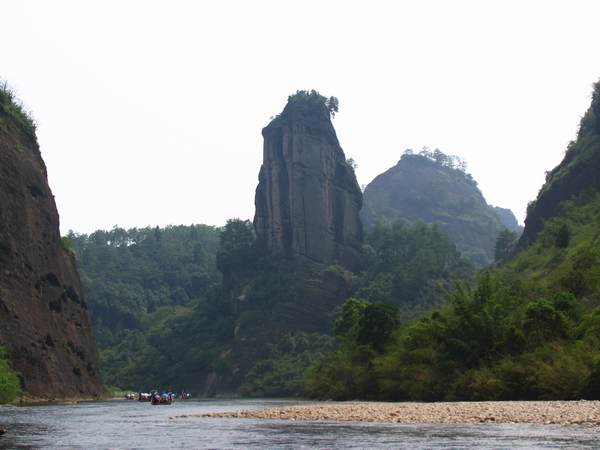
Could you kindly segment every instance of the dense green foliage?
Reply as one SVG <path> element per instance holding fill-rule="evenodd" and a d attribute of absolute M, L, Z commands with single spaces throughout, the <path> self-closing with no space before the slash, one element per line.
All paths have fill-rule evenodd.
<path fill-rule="evenodd" d="M 239 276 L 246 276 L 255 262 L 257 257 L 255 248 L 256 238 L 253 225 L 250 221 L 246 220 L 233 219 L 228 221 L 226 225 L 220 233 L 218 251 L 216 257 L 216 264 L 219 271 L 226 277 L 225 284 L 232 284 L 236 282 L 232 278 Z"/>
<path fill-rule="evenodd" d="M 103 376 L 106 384 L 136 389 L 147 383 L 156 383 L 173 380 L 182 360 L 181 355 L 184 349 L 168 346 L 177 342 L 175 337 L 191 318 L 192 312 L 207 296 L 211 288 L 219 283 L 220 275 L 216 268 L 215 257 L 218 245 L 219 231 L 213 227 L 198 225 L 124 230 L 116 227 L 109 231 L 98 231 L 88 235 L 69 234 L 67 241 L 76 253 L 90 315 L 101 356 Z"/>
<path fill-rule="evenodd" d="M 319 356 L 333 347 L 332 339 L 326 335 L 333 331 L 323 324 L 332 319 L 340 300 L 353 294 L 365 299 L 354 299 L 349 302 L 355 304 L 364 317 L 356 327 L 349 321 L 336 323 L 337 335 L 345 326 L 361 345 L 382 351 L 391 331 L 403 320 L 419 316 L 444 302 L 443 292 L 455 280 L 468 278 L 473 272 L 472 266 L 461 257 L 454 244 L 434 227 L 420 223 L 413 226 L 399 224 L 379 225 L 368 234 L 364 251 L 364 271 L 353 275 L 339 266 L 332 266 L 309 277 L 282 261 L 271 262 L 257 261 L 244 289 L 244 300 L 237 303 L 239 334 L 254 343 L 262 343 L 247 349 L 243 357 L 254 363 L 242 388 L 242 394 L 297 395 L 302 392 L 302 371 L 317 360 Z M 289 344 L 291 340 L 286 328 L 297 329 L 293 342 L 307 343 L 300 346 Z M 265 318 L 257 326 L 257 313 Z M 313 330 L 309 336 L 300 330 Z M 262 335 L 265 326 L 270 336 Z M 312 283 L 318 283 L 312 289 L 306 287 Z M 345 309 L 343 315 L 353 314 Z"/>
<path fill-rule="evenodd" d="M 68 236 L 79 261 L 101 354 L 106 382 L 134 389 L 151 386 L 196 388 L 200 394 L 231 391 L 254 396 L 281 396 L 307 394 L 317 398 L 407 400 L 600 399 L 600 186 L 587 167 L 595 168 L 600 154 L 600 85 L 596 85 L 592 106 L 582 120 L 580 134 L 529 208 L 530 229 L 517 254 L 516 233 L 505 229 L 465 171 L 465 162 L 437 151 L 403 155 L 404 164 L 437 176 L 428 179 L 428 192 L 410 186 L 405 190 L 381 190 L 380 195 L 397 195 L 407 217 L 416 219 L 396 223 L 398 210 L 382 209 L 389 216 L 372 226 L 364 241 L 362 270 L 352 273 L 339 266 L 298 265 L 294 261 L 262 255 L 257 251 L 255 233 L 250 221 L 230 220 L 221 230 L 202 226 L 103 232 Z M 473 278 L 474 269 L 443 232 L 444 223 L 450 229 L 466 230 L 484 240 L 471 243 L 469 257 L 483 265 L 490 251 L 497 265 Z M 315 102 L 328 109 L 327 99 L 314 91 L 298 91 L 289 102 Z M 427 225 L 417 220 L 424 204 L 429 205 L 427 221 L 441 225 Z M 483 223 L 492 233 L 481 233 Z M 415 186 L 422 180 L 412 173 Z"/>
<path fill-rule="evenodd" d="M 280 396 L 302 396 L 304 389 L 304 371 L 322 357 L 326 352 L 330 351 L 336 346 L 333 337 L 317 333 L 307 333 L 299 332 L 295 333 L 284 334 L 277 340 L 265 344 L 264 351 L 266 355 L 257 361 L 249 371 L 239 391 L 241 395 L 254 397 L 259 396 L 275 397 Z"/>
<path fill-rule="evenodd" d="M 250 222 L 234 218 L 220 230 L 202 226 L 100 231 L 87 235 L 70 234 L 64 245 L 73 247 L 78 258 L 90 312 L 101 355 L 103 375 L 106 383 L 128 389 L 140 389 L 150 386 L 183 387 L 211 395 L 217 387 L 206 386 L 206 379 L 218 379 L 218 389 L 252 395 L 290 396 L 302 394 L 304 370 L 334 348 L 331 325 L 338 305 L 354 292 L 366 299 L 395 303 L 402 313 L 402 320 L 419 316 L 443 302 L 443 292 L 453 280 L 469 277 L 473 270 L 448 239 L 434 227 L 421 224 L 410 226 L 398 224 L 377 226 L 366 238 L 364 272 L 353 274 L 338 266 L 308 269 L 284 259 L 260 256 L 256 250 L 254 229 Z M 378 333 L 388 333 L 400 319 L 399 315 L 385 327 L 375 330 L 372 324 L 388 314 L 388 304 L 375 303 L 376 307 L 369 309 L 358 338 L 382 350 L 383 339 Z M 217 267 L 224 276 L 218 277 Z"/>
<path fill-rule="evenodd" d="M 217 343 L 224 349 L 218 359 L 223 370 L 218 374 L 232 388 L 247 396 L 297 396 L 303 392 L 303 372 L 327 351 L 333 349 L 333 339 L 327 335 L 332 318 L 333 308 L 343 299 L 352 275 L 338 267 L 318 268 L 314 272 L 283 258 L 261 256 L 257 251 L 253 226 L 249 221 L 230 220 L 221 232 L 217 263 L 223 274 L 223 282 L 215 293 L 215 308 L 228 320 L 231 334 Z"/>
<path fill-rule="evenodd" d="M 4 348 L 0 346 L 0 404 L 9 402 L 13 400 L 21 393 L 20 382 L 18 375 L 12 368 L 7 358 Z"/>
<path fill-rule="evenodd" d="M 508 261 L 513 254 L 515 250 L 517 242 L 518 237 L 516 233 L 507 229 L 499 234 L 496 240 L 495 249 L 495 263 L 502 263 Z"/>
<path fill-rule="evenodd" d="M 462 258 L 455 245 L 437 227 L 419 223 L 411 226 L 400 223 L 376 225 L 366 236 L 365 259 L 366 271 L 360 275 L 355 296 L 372 301 L 380 301 L 395 305 L 400 309 L 403 320 L 417 317 L 445 303 L 444 292 L 454 281 L 468 279 L 475 271 L 468 261 Z"/>
<path fill-rule="evenodd" d="M 393 400 L 425 400 L 600 399 L 600 227 L 600 187 L 595 166 L 600 159 L 600 127 L 596 127 L 595 101 L 600 100 L 600 85 L 596 84 L 591 108 L 583 118 L 578 140 L 570 145 L 563 162 L 551 172 L 536 201 L 530 206 L 520 252 L 515 254 L 515 235 L 508 231 L 501 233 L 496 243 L 496 261 L 502 264 L 480 274 L 475 284 L 461 283 L 447 293 L 448 306 L 423 318 L 399 325 L 390 333 L 382 352 L 381 345 L 361 340 L 356 332 L 369 306 L 362 300 L 349 299 L 338 321 L 337 336 L 340 347 L 324 357 L 306 372 L 305 391 L 313 397 L 341 399 L 362 398 Z M 380 317 L 376 327 L 385 328 Z"/>
<path fill-rule="evenodd" d="M 382 354 L 379 346 L 360 340 L 358 334 L 346 331 L 353 326 L 341 327 L 341 349 L 326 356 L 306 374 L 306 392 L 314 397 L 340 399 L 363 398 L 394 400 L 475 400 L 600 398 L 597 387 L 600 361 L 600 309 L 598 300 L 600 292 L 600 246 L 589 246 L 589 230 L 581 229 L 575 237 L 577 247 L 562 248 L 554 246 L 548 248 L 541 242 L 497 272 L 482 274 L 474 289 L 462 284 L 449 295 L 449 305 L 438 312 L 395 329 L 393 337 Z M 600 219 L 600 198 L 597 199 L 594 215 L 596 225 Z M 363 317 L 355 315 L 350 318 L 359 324 Z M 349 300 L 344 309 L 350 308 L 355 300 Z M 596 228 L 594 240 L 597 244 L 599 235 Z M 543 277 L 536 278 L 537 271 L 543 272 Z M 381 321 L 374 328 L 383 328 Z"/>
<path fill-rule="evenodd" d="M 232 219 L 222 229 L 200 226 L 98 231 L 88 236 L 71 234 L 65 242 L 71 242 L 78 259 L 90 313 L 99 347 L 105 383 L 127 389 L 138 390 L 156 387 L 193 390 L 197 395 L 211 395 L 217 392 L 235 392 L 239 387 L 245 395 L 298 395 L 302 392 L 304 370 L 326 351 L 332 348 L 332 338 L 302 325 L 304 319 L 327 326 L 332 317 L 314 320 L 310 305 L 303 307 L 302 302 L 312 298 L 322 303 L 322 296 L 304 296 L 305 287 L 295 268 L 286 261 L 259 258 L 256 252 L 253 225 L 248 221 Z M 332 286 L 336 286 L 341 275 L 332 275 Z M 302 295 L 302 301 L 293 300 Z"/>
<path fill-rule="evenodd" d="M 312 104 L 319 107 L 325 107 L 328 112 L 329 112 L 333 118 L 338 111 L 339 113 L 339 101 L 336 97 L 332 96 L 328 98 L 322 95 L 317 90 L 298 90 L 296 93 L 288 97 L 288 103 L 303 103 Z"/>

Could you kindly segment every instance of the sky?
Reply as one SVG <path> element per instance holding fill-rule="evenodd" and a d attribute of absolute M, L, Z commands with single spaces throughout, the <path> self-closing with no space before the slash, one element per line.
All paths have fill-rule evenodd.
<path fill-rule="evenodd" d="M 333 122 L 346 156 L 355 159 L 359 184 L 364 185 L 396 163 L 405 149 L 435 148 L 463 157 L 489 204 L 511 208 L 522 223 L 527 203 L 535 198 L 547 172 L 560 162 L 568 143 L 575 138 L 580 119 L 590 104 L 592 84 L 600 78 L 598 51 L 599 1 L 376 1 L 146 1 L 60 1 L 0 0 L 0 77 L 11 86 L 38 123 L 38 138 L 61 219 L 61 231 L 88 233 L 98 229 L 202 223 L 221 226 L 231 217 L 252 219 L 258 173 L 262 160 L 262 129 L 285 105 L 288 95 L 300 89 L 314 89 L 339 98 L 340 109 Z"/>

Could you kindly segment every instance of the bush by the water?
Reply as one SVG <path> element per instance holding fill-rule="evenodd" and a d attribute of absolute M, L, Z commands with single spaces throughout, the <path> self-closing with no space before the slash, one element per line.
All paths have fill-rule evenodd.
<path fill-rule="evenodd" d="M 361 340 L 357 330 L 366 318 L 367 304 L 362 300 L 349 299 L 338 322 L 345 324 L 336 328 L 340 348 L 324 357 L 308 371 L 305 381 L 306 393 L 312 397 L 340 399 L 360 398 L 394 400 L 464 400 L 600 399 L 600 248 L 597 244 L 600 219 L 600 195 L 563 202 L 561 216 L 547 222 L 536 242 L 504 266 L 482 273 L 473 287 L 463 282 L 447 293 L 448 305 L 437 312 L 395 328 L 381 352 L 381 346 Z M 557 246 L 556 239 L 566 227 L 571 230 L 569 241 Z M 382 330 L 387 328 L 383 318 L 373 324 L 374 329 Z"/>
<path fill-rule="evenodd" d="M 18 375 L 12 368 L 8 359 L 4 348 L 0 346 L 0 404 L 9 402 L 13 400 L 21 393 L 20 382 Z"/>

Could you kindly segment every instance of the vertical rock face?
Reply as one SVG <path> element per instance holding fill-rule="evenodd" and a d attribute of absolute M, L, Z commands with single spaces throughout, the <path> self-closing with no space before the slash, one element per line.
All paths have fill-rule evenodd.
<path fill-rule="evenodd" d="M 551 219 L 557 215 L 563 202 L 577 199 L 584 203 L 596 193 L 600 191 L 600 80 L 594 84 L 591 105 L 582 118 L 576 140 L 570 143 L 563 159 L 560 164 L 547 174 L 546 181 L 540 190 L 535 201 L 529 204 L 525 221 L 525 227 L 519 243 L 519 248 L 524 248 L 535 241 L 538 235 L 542 230 L 546 221 Z"/>
<path fill-rule="evenodd" d="M 41 157 L 33 130 L 24 124 L 23 116 L 15 113 L 15 105 L 5 96 L 0 96 L 0 344 L 6 347 L 13 366 L 21 374 L 24 389 L 33 396 L 49 398 L 70 398 L 93 397 L 104 394 L 99 369 L 99 361 L 73 256 L 63 248 L 59 231 L 59 219 L 53 196 L 47 182 L 46 168 Z"/>
<path fill-rule="evenodd" d="M 362 239 L 362 229 L 359 213 L 362 203 L 362 195 L 353 170 L 347 163 L 330 119 L 330 114 L 322 98 L 295 98 L 291 97 L 282 113 L 263 129 L 264 145 L 263 160 L 255 199 L 256 211 L 254 222 L 258 243 L 263 252 L 325 264 L 339 263 L 349 268 L 355 267 L 358 263 Z"/>
<path fill-rule="evenodd" d="M 519 234 L 523 231 L 523 227 L 520 226 L 513 212 L 509 209 L 496 206 L 490 206 L 493 210 L 503 226 L 509 230 Z"/>

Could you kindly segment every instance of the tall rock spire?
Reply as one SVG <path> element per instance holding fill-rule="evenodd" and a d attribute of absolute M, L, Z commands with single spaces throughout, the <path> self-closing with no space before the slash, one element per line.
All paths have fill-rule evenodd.
<path fill-rule="evenodd" d="M 276 254 L 291 258 L 325 264 L 337 263 L 352 269 L 358 264 L 362 238 L 362 228 L 359 215 L 362 204 L 362 195 L 352 167 L 348 164 L 333 127 L 326 99 L 315 91 L 298 93 L 290 97 L 282 113 L 262 130 L 264 141 L 263 160 L 255 199 L 256 211 L 254 221 L 259 246 L 264 253 Z"/>

